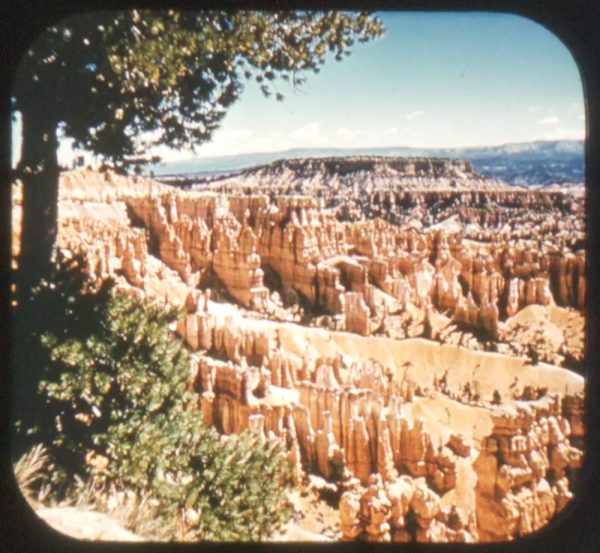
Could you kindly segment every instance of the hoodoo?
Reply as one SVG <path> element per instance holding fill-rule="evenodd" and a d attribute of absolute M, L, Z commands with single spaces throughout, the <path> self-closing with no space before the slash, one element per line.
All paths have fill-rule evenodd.
<path fill-rule="evenodd" d="M 319 477 L 334 494 L 337 539 L 374 541 L 465 542 L 510 540 L 541 528 L 569 503 L 581 464 L 583 441 L 583 377 L 572 369 L 583 367 L 586 283 L 582 193 L 576 189 L 544 191 L 512 187 L 477 174 L 468 162 L 459 160 L 364 157 L 283 160 L 227 176 L 201 180 L 184 189 L 145 179 L 83 169 L 61 174 L 58 247 L 66 253 L 82 255 L 92 279 L 114 278 L 118 292 L 183 307 L 176 331 L 194 353 L 189 377 L 205 422 L 226 435 L 251 428 L 282 441 L 303 476 L 300 486 Z M 15 188 L 13 234 L 19 233 L 19 188 Z"/>

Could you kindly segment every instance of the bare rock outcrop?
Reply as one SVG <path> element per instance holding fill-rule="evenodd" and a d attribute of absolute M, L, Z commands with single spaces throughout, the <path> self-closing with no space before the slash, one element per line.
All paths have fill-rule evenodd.
<path fill-rule="evenodd" d="M 468 543 L 476 540 L 477 533 L 472 520 L 467 523 L 455 504 L 449 510 L 441 504 L 440 497 L 420 481 L 407 476 L 402 476 L 385 485 L 377 473 L 370 477 L 366 488 L 361 487 L 357 482 L 350 482 L 340 501 L 341 528 L 344 540 L 349 541 L 357 540 L 383 542 L 439 542 Z"/>
<path fill-rule="evenodd" d="M 571 428 L 567 419 L 562 416 L 560 402 L 557 397 L 547 397 L 528 404 L 520 403 L 498 408 L 494 414 L 494 426 L 492 434 L 485 439 L 479 456 L 473 465 L 479 477 L 477 487 L 477 516 L 480 538 L 486 541 L 503 541 L 530 533 L 544 526 L 557 513 L 561 510 L 572 495 L 569 489 L 572 485 L 573 476 L 581 466 L 582 452 L 569 444 Z"/>
<path fill-rule="evenodd" d="M 423 159 L 392 160 L 362 158 L 287 161 L 183 190 L 140 178 L 116 176 L 109 172 L 75 171 L 61 176 L 58 243 L 63 255 L 82 256 L 86 272 L 97 282 L 113 278 L 116 293 L 157 300 L 183 308 L 174 329 L 193 352 L 189 383 L 205 422 L 226 435 L 250 430 L 279 439 L 286 445 L 300 487 L 304 474 L 319 475 L 326 488 L 342 490 L 339 509 L 343 540 L 445 542 L 508 540 L 540 529 L 569 503 L 581 463 L 584 440 L 582 378 L 567 369 L 583 367 L 586 283 L 582 198 L 569 192 L 520 189 L 480 177 L 467 162 Z"/>

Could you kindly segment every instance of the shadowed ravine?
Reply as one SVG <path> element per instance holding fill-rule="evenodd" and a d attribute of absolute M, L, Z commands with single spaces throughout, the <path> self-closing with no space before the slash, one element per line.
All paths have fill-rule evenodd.
<path fill-rule="evenodd" d="M 275 539 L 341 539 L 345 540 L 463 542 L 509 540 L 544 527 L 570 500 L 582 458 L 584 377 L 572 370 L 584 366 L 584 311 L 586 287 L 582 189 L 531 191 L 484 178 L 463 160 L 361 158 L 282 161 L 182 190 L 154 181 L 86 169 L 62 174 L 59 207 L 59 246 L 62 251 L 84 255 L 87 273 L 95 280 L 114 279 L 117 293 L 179 306 L 183 313 L 174 330 L 193 352 L 189 380 L 205 422 L 226 435 L 251 429 L 286 446 L 290 462 L 298 469 L 297 520 Z M 15 186 L 13 235 L 19 232 L 19 192 Z M 301 496 L 311 493 L 323 502 L 317 514 Z"/>

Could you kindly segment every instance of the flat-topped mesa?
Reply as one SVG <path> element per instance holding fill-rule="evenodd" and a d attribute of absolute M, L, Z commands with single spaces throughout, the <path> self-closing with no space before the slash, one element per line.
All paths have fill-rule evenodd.
<path fill-rule="evenodd" d="M 220 196 L 210 193 L 189 193 L 168 189 L 152 196 L 125 196 L 109 203 L 61 200 L 59 245 L 86 257 L 89 273 L 100 280 L 116 272 L 118 290 L 140 297 L 155 297 L 180 306 L 191 287 L 210 286 L 216 276 L 233 300 L 246 308 L 291 320 L 278 299 L 289 290 L 295 290 L 308 301 L 301 304 L 334 315 L 325 322 L 326 326 L 366 336 L 374 334 L 393 336 L 439 336 L 439 330 L 427 332 L 425 327 L 441 312 L 451 321 L 487 331 L 487 336 L 505 339 L 516 332 L 524 335 L 510 350 L 519 355 L 530 355 L 530 344 L 541 340 L 527 338 L 519 328 L 526 316 L 511 320 L 527 306 L 583 306 L 585 299 L 585 251 L 572 252 L 565 246 L 558 250 L 553 244 L 510 240 L 510 234 L 501 235 L 496 243 L 473 243 L 459 233 L 438 229 L 399 228 L 380 220 L 351 223 L 338 222 L 331 213 L 318 208 L 320 201 L 302 195 L 275 199 L 279 207 L 274 206 L 268 196 Z M 554 322 L 565 318 L 553 310 L 544 315 L 553 334 L 545 342 L 538 358 L 558 365 L 582 362 L 583 342 L 572 337 L 578 322 L 568 324 L 560 337 Z M 456 343 L 455 334 L 445 333 L 441 340 Z M 264 271 L 268 269 L 270 290 L 264 284 Z"/>
<path fill-rule="evenodd" d="M 249 176 L 230 194 L 207 191 L 183 191 L 141 179 L 82 171 L 61 176 L 58 247 L 85 258 L 85 269 L 94 280 L 115 279 L 117 292 L 171 303 L 185 308 L 175 330 L 194 353 L 189 379 L 205 421 L 223 433 L 238 433 L 250 428 L 284 442 L 296 467 L 321 476 L 342 490 L 340 513 L 343 539 L 410 541 L 465 541 L 513 539 L 543 526 L 570 501 L 584 441 L 582 379 L 557 365 L 584 360 L 585 250 L 580 200 L 563 193 L 516 189 L 475 177 L 469 164 L 383 160 L 362 158 L 299 160 L 277 164 L 278 178 Z M 481 342 L 461 341 L 476 329 L 487 330 Z M 495 342 L 498 352 L 472 352 Z M 441 343 L 404 337 L 436 337 Z M 353 216 L 339 216 L 345 205 Z M 504 401 L 496 411 L 491 402 Z"/>
<path fill-rule="evenodd" d="M 463 225 L 477 225 L 485 235 L 485 230 L 508 224 L 519 227 L 521 222 L 534 221 L 538 212 L 537 226 L 565 222 L 565 216 L 581 218 L 584 208 L 582 198 L 565 190 L 536 190 L 511 186 L 497 180 L 485 178 L 474 171 L 470 163 L 462 160 L 373 156 L 305 158 L 279 160 L 267 165 L 242 170 L 230 175 L 213 177 L 205 181 L 199 180 L 196 189 L 233 193 L 263 192 L 271 196 L 305 194 L 318 197 L 326 208 L 335 208 L 338 219 L 349 221 L 380 217 L 400 225 L 416 220 L 427 226 L 456 215 Z M 553 211 L 561 215 L 557 221 L 552 216 Z"/>
<path fill-rule="evenodd" d="M 79 200 L 60 200 L 61 232 L 69 235 L 70 249 L 79 249 L 88 258 L 92 273 L 104 276 L 121 266 L 125 279 L 141 293 L 183 299 L 186 286 L 196 287 L 211 270 L 235 301 L 247 308 L 266 313 L 274 312 L 271 292 L 299 291 L 303 305 L 335 316 L 330 326 L 361 334 L 396 332 L 400 323 L 390 324 L 390 313 L 409 313 L 414 322 L 441 311 L 454 322 L 485 330 L 492 338 L 501 334 L 498 324 L 530 305 L 584 307 L 586 291 L 585 251 L 571 251 L 567 232 L 556 222 L 541 228 L 535 241 L 506 227 L 492 242 L 473 241 L 451 226 L 433 226 L 420 230 L 411 226 L 398 227 L 383 221 L 339 222 L 330 210 L 323 210 L 321 199 L 308 196 L 227 195 L 178 191 L 164 186 L 142 195 L 143 180 L 137 179 L 131 195 L 126 190 L 109 204 Z M 146 229 L 146 237 L 140 228 L 131 245 L 146 243 L 132 253 L 93 246 L 94 234 L 123 232 L 132 225 Z M 557 341 L 545 358 L 553 363 L 571 347 L 571 357 L 579 359 L 578 346 Z M 180 279 L 171 286 L 160 286 L 157 282 L 166 278 L 174 270 Z M 96 214 L 111 224 L 102 231 L 96 228 Z M 271 291 L 264 284 L 264 271 L 269 270 Z M 77 234 L 88 234 L 85 247 Z M 102 240 L 109 243 L 116 239 L 107 236 Z"/>
<path fill-rule="evenodd" d="M 487 179 L 475 171 L 470 162 L 464 160 L 433 158 L 413 158 L 389 156 L 351 156 L 347 157 L 294 158 L 277 160 L 269 164 L 238 171 L 233 174 L 204 181 L 199 180 L 198 185 L 204 188 L 228 192 L 251 189 L 258 187 L 266 187 L 277 193 L 289 194 L 295 192 L 324 190 L 354 191 L 357 183 L 362 191 L 369 193 L 378 189 L 388 189 L 393 190 L 399 187 L 424 188 L 450 188 L 483 187 L 487 189 L 501 189 L 506 186 L 499 181 Z"/>
<path fill-rule="evenodd" d="M 359 156 L 332 157 L 294 158 L 277 160 L 265 166 L 258 167 L 253 171 L 265 174 L 271 173 L 280 174 L 288 170 L 300 177 L 308 178 L 320 173 L 328 175 L 338 175 L 342 177 L 365 173 L 372 173 L 380 175 L 400 177 L 405 176 L 418 176 L 432 178 L 448 177 L 484 179 L 474 169 L 470 162 L 464 160 L 437 158 L 358 155 Z"/>

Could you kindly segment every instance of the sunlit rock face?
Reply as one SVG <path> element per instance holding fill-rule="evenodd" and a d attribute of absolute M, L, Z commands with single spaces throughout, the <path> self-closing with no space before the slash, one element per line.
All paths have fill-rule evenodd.
<path fill-rule="evenodd" d="M 285 443 L 300 476 L 317 475 L 334 487 L 339 519 L 338 539 L 371 541 L 466 542 L 510 540 L 542 528 L 570 501 L 581 462 L 585 436 L 583 421 L 583 380 L 584 348 L 586 282 L 582 194 L 575 189 L 546 191 L 515 188 L 480 176 L 464 161 L 364 157 L 286 160 L 181 190 L 155 181 L 85 170 L 62 174 L 59 210 L 59 248 L 67 255 L 82 255 L 87 272 L 97 281 L 113 278 L 116 292 L 161 301 L 183 308 L 175 330 L 193 352 L 189 383 L 205 422 L 226 435 L 251 430 Z M 19 235 L 19 196 L 15 193 L 13 238 Z"/>
<path fill-rule="evenodd" d="M 541 528 L 556 514 L 561 511 L 572 497 L 568 475 L 572 475 L 581 468 L 582 452 L 571 444 L 575 437 L 568 419 L 562 415 L 566 408 L 582 396 L 564 396 L 562 402 L 555 396 L 524 404 L 517 403 L 495 410 L 492 416 L 494 426 L 491 434 L 483 440 L 480 454 L 473 466 L 478 474 L 477 495 L 477 515 L 480 537 L 487 541 L 501 541 L 525 535 Z"/>

